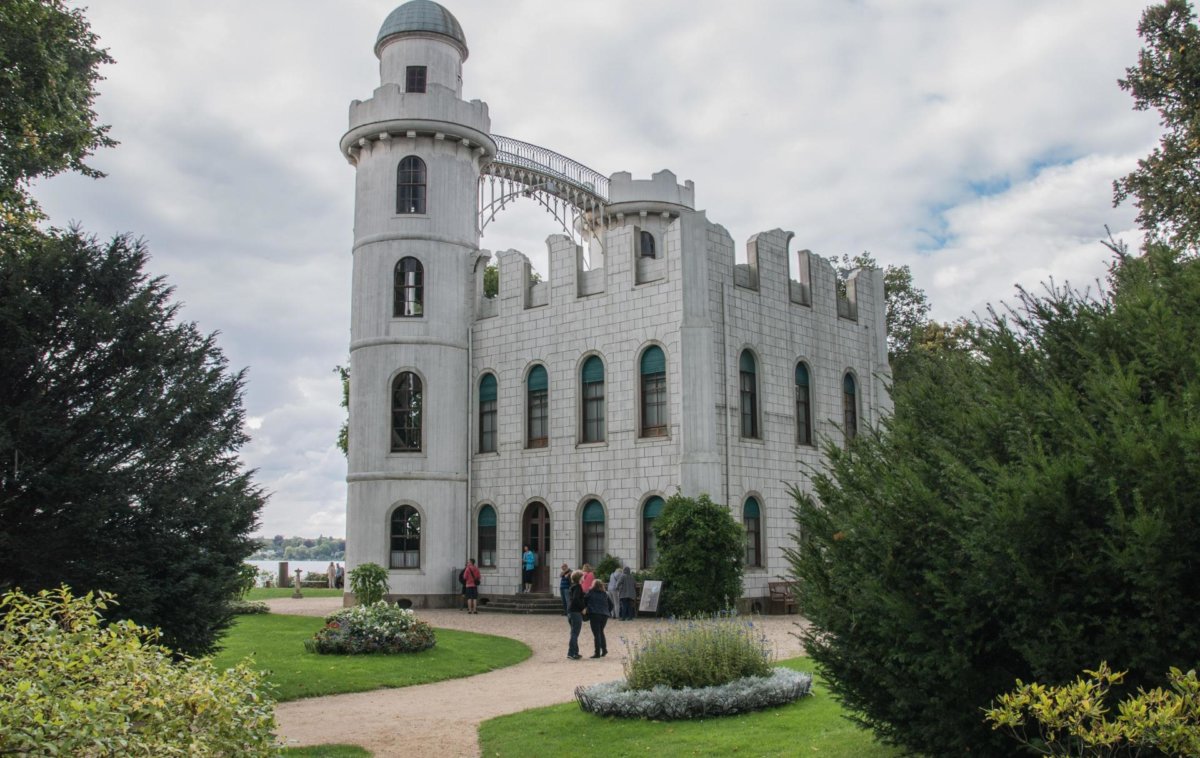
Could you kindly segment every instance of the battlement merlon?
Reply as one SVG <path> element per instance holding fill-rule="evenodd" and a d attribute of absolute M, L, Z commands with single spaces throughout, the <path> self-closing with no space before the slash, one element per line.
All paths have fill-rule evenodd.
<path fill-rule="evenodd" d="M 386 83 L 376 89 L 372 98 L 364 101 L 353 100 L 349 109 L 349 129 L 340 141 L 340 148 L 350 161 L 354 161 L 353 152 L 362 140 L 403 138 L 431 135 L 460 141 L 489 159 L 496 155 L 497 147 L 490 134 L 490 118 L 487 104 L 480 100 L 465 101 L 458 98 L 451 89 L 431 84 L 426 93 L 405 93 L 398 84 Z"/>
<path fill-rule="evenodd" d="M 633 180 L 631 172 L 616 172 L 609 177 L 609 215 L 625 215 L 645 213 L 670 213 L 677 215 L 682 211 L 695 209 L 694 184 L 690 179 L 681 185 L 677 183 L 676 175 L 667 169 L 656 173 L 648 180 Z"/>

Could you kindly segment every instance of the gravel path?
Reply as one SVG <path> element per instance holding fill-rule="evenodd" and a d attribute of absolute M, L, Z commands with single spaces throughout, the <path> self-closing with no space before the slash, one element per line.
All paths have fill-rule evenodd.
<path fill-rule="evenodd" d="M 621 679 L 625 647 L 620 638 L 633 639 L 662 623 L 648 618 L 627 622 L 610 621 L 606 630 L 610 654 L 602 659 L 567 660 L 568 625 L 562 616 L 487 614 L 468 615 L 457 610 L 424 610 L 418 614 L 435 627 L 493 634 L 518 639 L 531 647 L 533 656 L 518 665 L 466 678 L 416 686 L 307 699 L 278 704 L 276 711 L 278 733 L 287 746 L 339 743 L 361 745 L 379 758 L 394 756 L 479 756 L 478 725 L 488 718 L 573 700 L 575 686 Z M 803 654 L 801 642 L 790 633 L 798 631 L 796 616 L 762 617 L 761 622 L 780 659 Z M 322 616 L 342 606 L 340 598 L 283 599 L 267 601 L 273 613 Z M 592 637 L 586 622 L 580 636 L 580 651 L 586 656 L 592 652 Z"/>

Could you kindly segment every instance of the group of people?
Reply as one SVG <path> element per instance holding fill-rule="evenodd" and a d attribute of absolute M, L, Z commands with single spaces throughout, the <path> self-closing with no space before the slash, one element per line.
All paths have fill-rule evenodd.
<path fill-rule="evenodd" d="M 616 613 L 621 621 L 633 620 L 633 602 L 636 595 L 634 580 L 628 567 L 610 576 L 610 587 L 595 577 L 592 567 L 586 562 L 581 569 L 573 570 L 564 562 L 560 570 L 560 594 L 563 605 L 563 612 L 567 617 L 570 629 L 567 658 L 574 660 L 581 660 L 578 641 L 583 619 L 587 619 L 593 636 L 594 648 L 593 658 L 605 657 L 608 653 L 605 632 L 608 619 Z"/>

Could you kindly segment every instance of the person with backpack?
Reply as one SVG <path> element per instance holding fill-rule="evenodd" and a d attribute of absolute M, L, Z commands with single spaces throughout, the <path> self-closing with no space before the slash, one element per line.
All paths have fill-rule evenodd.
<path fill-rule="evenodd" d="M 482 578 L 474 558 L 470 558 L 461 575 L 461 580 L 464 586 L 464 594 L 467 604 L 467 612 L 470 614 L 477 614 L 477 609 L 478 587 L 481 583 Z"/>
<path fill-rule="evenodd" d="M 589 622 L 594 641 L 594 653 L 590 658 L 599 658 L 607 655 L 607 647 L 605 633 L 606 623 L 614 610 L 603 581 L 596 580 L 589 591 L 585 595 L 586 610 L 584 612 Z"/>

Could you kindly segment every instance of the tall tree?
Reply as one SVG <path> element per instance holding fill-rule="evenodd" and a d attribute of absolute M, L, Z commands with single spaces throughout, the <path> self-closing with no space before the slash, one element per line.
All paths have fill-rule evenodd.
<path fill-rule="evenodd" d="M 1187 0 L 1168 0 L 1144 11 L 1138 30 L 1147 45 L 1140 51 L 1137 65 L 1129 68 L 1119 85 L 1133 95 L 1136 110 L 1158 109 L 1164 131 L 1160 144 L 1146 157 L 1139 160 L 1137 169 L 1114 183 L 1114 205 L 1132 197 L 1139 210 L 1137 219 L 1141 227 L 1155 237 L 1195 253 L 1200 245 L 1200 33 L 1191 8 Z"/>
<path fill-rule="evenodd" d="M 678 493 L 667 499 L 660 516 L 653 523 L 659 555 L 654 574 L 664 582 L 663 604 L 669 612 L 676 615 L 712 614 L 730 607 L 742 594 L 745 533 L 728 508 L 715 503 L 705 493 L 693 499 Z"/>
<path fill-rule="evenodd" d="M 888 265 L 883 268 L 886 315 L 886 326 L 890 361 L 894 362 L 906 354 L 912 351 L 928 321 L 928 314 L 931 308 L 924 290 L 916 286 L 909 266 Z M 856 268 L 880 268 L 871 252 L 864 252 L 852 258 L 845 254 L 840 258 L 831 256 L 830 260 L 842 279 Z"/>
<path fill-rule="evenodd" d="M 165 645 L 196 655 L 212 650 L 218 632 L 228 624 L 227 601 L 237 593 L 239 567 L 256 546 L 251 537 L 264 497 L 235 456 L 243 442 L 242 373 L 230 373 L 214 338 L 179 320 L 169 286 L 145 273 L 145 245 L 122 236 L 104 245 L 75 231 L 25 235 L 21 248 L 0 253 L 0 588 L 18 586 L 29 592 L 66 583 L 78 593 L 99 588 L 118 594 L 116 615 L 161 628 Z"/>
<path fill-rule="evenodd" d="M 102 176 L 83 162 L 95 149 L 116 144 L 107 134 L 108 126 L 98 124 L 92 106 L 96 96 L 95 85 L 100 80 L 99 65 L 112 62 L 107 52 L 97 47 L 97 40 L 81 10 L 68 9 L 61 0 L 6 0 L 0 4 L 0 205 L 4 210 L 4 223 L 12 223 L 12 215 L 30 207 L 25 188 L 30 180 L 72 170 L 91 176 Z"/>

